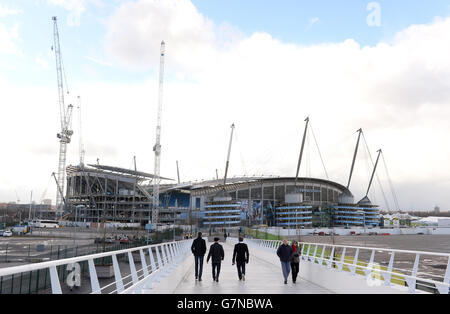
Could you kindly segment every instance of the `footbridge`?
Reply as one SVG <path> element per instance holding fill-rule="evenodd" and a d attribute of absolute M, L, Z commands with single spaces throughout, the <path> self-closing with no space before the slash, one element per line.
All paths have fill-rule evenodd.
<path fill-rule="evenodd" d="M 236 266 L 232 266 L 232 251 L 237 239 L 229 237 L 224 244 L 225 255 L 218 283 L 212 280 L 211 265 L 204 262 L 202 281 L 194 280 L 194 259 L 190 251 L 192 240 L 187 240 L 146 246 L 122 250 L 0 269 L 0 284 L 4 286 L 9 281 L 13 283 L 20 278 L 21 288 L 20 293 L 87 294 L 271 294 L 321 294 L 340 293 L 419 294 L 432 293 L 449 294 L 450 280 L 450 254 L 362 247 L 343 246 L 329 244 L 301 243 L 301 256 L 299 276 L 295 285 L 290 278 L 288 284 L 284 284 L 280 263 L 275 251 L 282 242 L 269 240 L 249 239 L 243 241 L 249 245 L 250 260 L 246 268 L 246 281 L 239 281 Z M 439 260 L 442 266 L 440 274 L 425 272 L 423 266 L 432 260 Z M 11 293 L 17 293 L 11 286 Z"/>

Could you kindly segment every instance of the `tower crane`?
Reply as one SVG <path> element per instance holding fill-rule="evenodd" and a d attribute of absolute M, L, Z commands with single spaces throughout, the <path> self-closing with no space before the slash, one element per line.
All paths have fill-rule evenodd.
<path fill-rule="evenodd" d="M 160 62 L 159 85 L 159 98 L 157 118 L 156 137 L 156 142 L 153 148 L 154 153 L 155 151 L 154 170 L 154 176 L 155 174 L 154 182 L 152 202 L 153 206 L 151 224 L 158 224 L 158 217 L 159 213 L 158 209 L 159 205 L 159 185 L 161 180 L 160 177 L 160 164 L 161 146 L 160 142 L 161 138 L 161 121 L 163 98 L 163 93 L 164 71 L 165 49 L 165 43 L 166 42 L 162 41 L 160 51 Z"/>
<path fill-rule="evenodd" d="M 79 147 L 80 163 L 80 167 L 84 167 L 84 162 L 85 152 L 83 140 L 82 135 L 82 124 L 81 105 L 81 100 L 80 96 L 77 96 L 77 101 L 78 103 L 77 108 L 78 106 L 79 120 Z"/>
<path fill-rule="evenodd" d="M 20 199 L 18 195 L 16 189 L 15 192 L 17 200 L 17 204 L 21 203 L 20 202 Z"/>
<path fill-rule="evenodd" d="M 56 63 L 58 90 L 60 115 L 61 131 L 56 135 L 60 142 L 58 169 L 57 189 L 56 198 L 56 203 L 57 217 L 63 212 L 63 200 L 62 196 L 64 193 L 65 171 L 67 147 L 71 140 L 73 133 L 71 129 L 71 123 L 73 106 L 71 104 L 66 108 L 64 101 L 64 94 L 63 73 L 62 60 L 57 22 L 57 17 L 52 17 L 54 28 L 54 48 Z"/>

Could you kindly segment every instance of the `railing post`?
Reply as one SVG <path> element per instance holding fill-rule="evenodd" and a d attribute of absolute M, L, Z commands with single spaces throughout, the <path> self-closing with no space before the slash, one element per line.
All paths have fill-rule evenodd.
<path fill-rule="evenodd" d="M 413 268 L 412 273 L 410 278 L 406 278 L 405 276 L 405 280 L 407 283 L 408 284 L 410 293 L 414 293 L 416 288 L 416 281 L 417 281 L 416 277 L 417 275 L 419 262 L 420 258 L 420 254 L 416 254 L 416 256 Z"/>
<path fill-rule="evenodd" d="M 370 259 L 367 269 L 365 270 L 366 276 L 370 276 L 371 274 L 372 273 L 374 260 L 375 250 L 372 250 Z"/>
<path fill-rule="evenodd" d="M 313 256 L 312 263 L 315 263 L 316 262 L 316 258 L 318 247 L 318 245 L 315 245 L 314 255 Z"/>
<path fill-rule="evenodd" d="M 175 265 L 178 259 L 178 257 L 176 253 L 175 247 L 175 243 L 173 243 L 170 245 L 170 249 L 172 253 L 173 258 L 173 262 Z"/>
<path fill-rule="evenodd" d="M 340 262 L 338 264 L 338 270 L 341 271 L 343 270 L 343 266 L 345 259 L 346 247 L 344 247 L 343 250 Z"/>
<path fill-rule="evenodd" d="M 97 274 L 95 266 L 93 259 L 89 259 L 88 262 L 89 267 L 89 271 L 91 286 L 92 294 L 101 294 L 101 292 Z"/>
<path fill-rule="evenodd" d="M 391 281 L 393 267 L 395 256 L 395 252 L 392 252 L 391 255 L 390 260 L 387 271 L 382 273 L 384 277 L 386 286 L 390 285 L 390 281 Z"/>
<path fill-rule="evenodd" d="M 357 248 L 356 251 L 354 258 L 353 265 L 351 266 L 349 266 L 352 275 L 355 275 L 356 270 L 357 266 L 357 262 L 359 254 L 359 248 Z"/>
<path fill-rule="evenodd" d="M 148 248 L 150 261 L 151 267 L 151 269 L 152 273 L 156 272 L 156 266 L 153 255 L 153 251 L 151 247 Z"/>
<path fill-rule="evenodd" d="M 171 243 L 168 243 L 166 247 L 167 255 L 168 253 L 170 263 L 173 264 L 175 259 L 175 258 L 171 249 Z"/>
<path fill-rule="evenodd" d="M 331 269 L 332 267 L 332 265 L 334 261 L 334 256 L 335 248 L 333 245 L 332 249 L 329 260 L 328 259 L 327 265 L 328 267 L 326 268 Z"/>
<path fill-rule="evenodd" d="M 123 281 L 121 275 L 119 265 L 117 259 L 117 257 L 114 253 L 112 256 L 114 272 L 116 287 L 116 292 L 119 293 L 123 291 L 124 289 Z"/>
<path fill-rule="evenodd" d="M 173 245 L 173 246 L 174 253 L 177 257 L 180 253 L 178 249 L 179 242 L 174 242 Z"/>
<path fill-rule="evenodd" d="M 438 290 L 440 294 L 449 294 L 449 287 L 450 286 L 446 285 L 450 283 L 450 258 L 449 256 L 446 271 L 443 282 L 444 285 L 436 284 Z"/>
<path fill-rule="evenodd" d="M 168 263 L 168 257 L 166 255 L 165 249 L 165 245 L 163 244 L 162 243 L 161 248 L 162 258 L 163 266 L 166 266 Z"/>
<path fill-rule="evenodd" d="M 323 262 L 325 253 L 325 249 L 326 247 L 324 244 L 322 247 L 322 253 L 320 258 L 319 261 L 320 266 L 323 266 Z"/>
<path fill-rule="evenodd" d="M 170 244 L 166 244 L 165 247 L 166 254 L 168 261 L 169 264 L 172 264 L 173 260 L 173 259 L 172 255 L 170 251 Z"/>
<path fill-rule="evenodd" d="M 130 271 L 132 279 L 133 284 L 137 284 L 138 283 L 138 279 L 135 265 L 133 256 L 131 251 L 129 251 L 128 254 L 128 258 L 130 267 Z"/>
<path fill-rule="evenodd" d="M 163 263 L 158 247 L 160 246 L 155 246 L 156 253 L 158 265 L 157 267 L 158 269 L 162 269 L 164 265 L 164 263 Z"/>
<path fill-rule="evenodd" d="M 52 293 L 55 294 L 62 294 L 61 285 L 60 287 L 59 279 L 57 271 L 56 266 L 52 266 L 48 269 L 50 270 L 50 274 Z"/>
<path fill-rule="evenodd" d="M 139 250 L 141 262 L 143 272 L 143 276 L 146 277 L 147 277 L 149 273 L 148 274 L 147 264 L 145 258 L 145 256 L 142 249 Z"/>
<path fill-rule="evenodd" d="M 152 247 L 149 247 L 148 249 L 150 261 L 151 269 L 151 277 L 148 278 L 143 288 L 146 289 L 151 289 L 152 287 L 152 282 L 157 280 L 159 274 L 155 273 L 157 272 L 157 269 L 153 255 L 153 252 Z"/>
<path fill-rule="evenodd" d="M 309 261 L 309 255 L 311 246 L 309 243 L 308 246 L 306 257 L 306 261 L 310 262 Z"/>

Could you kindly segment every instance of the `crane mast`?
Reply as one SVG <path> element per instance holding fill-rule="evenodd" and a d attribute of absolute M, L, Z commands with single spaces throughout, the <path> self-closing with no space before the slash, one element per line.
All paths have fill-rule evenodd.
<path fill-rule="evenodd" d="M 80 167 L 84 167 L 84 162 L 85 152 L 82 135 L 82 123 L 81 104 L 81 99 L 79 95 L 77 98 L 78 103 L 79 119 L 79 147 L 80 163 Z"/>
<path fill-rule="evenodd" d="M 70 128 L 71 124 L 72 112 L 73 106 L 69 105 L 66 110 L 64 102 L 64 93 L 62 61 L 57 22 L 57 17 L 52 18 L 54 25 L 54 48 L 56 63 L 58 88 L 59 104 L 60 113 L 61 131 L 56 135 L 60 142 L 58 169 L 57 189 L 56 198 L 56 204 L 57 218 L 63 210 L 63 204 L 64 202 L 63 197 L 64 193 L 65 171 L 67 148 L 67 144 L 70 143 L 73 132 Z"/>
<path fill-rule="evenodd" d="M 153 199 L 152 206 L 153 204 L 152 217 L 152 224 L 158 223 L 158 217 L 159 213 L 158 209 L 159 205 L 159 195 L 160 173 L 160 164 L 161 146 L 160 142 L 161 136 L 161 121 L 163 98 L 164 67 L 165 51 L 165 45 L 164 41 L 161 42 L 160 57 L 160 62 L 159 85 L 159 97 L 157 118 L 156 137 L 156 142 L 153 148 L 154 153 L 155 151 L 154 170 L 154 175 L 155 175 L 153 191 Z"/>

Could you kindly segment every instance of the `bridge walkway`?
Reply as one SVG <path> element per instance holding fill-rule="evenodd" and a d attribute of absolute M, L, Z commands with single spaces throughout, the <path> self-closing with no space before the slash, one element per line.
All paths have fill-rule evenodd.
<path fill-rule="evenodd" d="M 222 243 L 225 253 L 225 258 L 221 266 L 221 270 L 218 283 L 212 281 L 212 272 L 211 261 L 206 265 L 206 255 L 205 257 L 202 280 L 201 282 L 195 280 L 194 257 L 187 257 L 192 261 L 189 269 L 184 277 L 180 281 L 174 292 L 176 294 L 279 294 L 329 294 L 331 292 L 310 282 L 298 278 L 296 284 L 292 284 L 292 278 L 290 273 L 288 284 L 284 284 L 281 266 L 267 260 L 263 254 L 270 254 L 263 250 L 249 246 L 250 257 L 249 262 L 246 266 L 246 281 L 239 281 L 236 265 L 232 266 L 233 243 Z"/>

